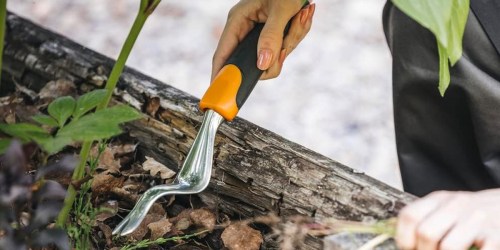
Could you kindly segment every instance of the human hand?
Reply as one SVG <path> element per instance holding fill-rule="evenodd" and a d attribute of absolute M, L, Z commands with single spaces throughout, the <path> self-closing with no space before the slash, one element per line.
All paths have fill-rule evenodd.
<path fill-rule="evenodd" d="M 406 207 L 399 213 L 396 237 L 396 242 L 401 249 L 433 250 L 437 249 L 448 250 L 466 250 L 473 246 L 475 246 L 482 250 L 496 250 L 500 249 L 500 189 L 491 189 L 478 192 L 451 192 L 443 191 L 435 192 Z"/>
<path fill-rule="evenodd" d="M 306 35 L 310 29 L 315 9 L 315 4 L 312 4 L 301 10 L 303 0 L 242 0 L 230 10 L 226 24 L 213 58 L 212 69 L 212 80 L 222 67 L 238 44 L 254 26 L 255 22 L 262 23 L 266 23 L 261 33 L 259 40 L 257 49 L 258 53 L 257 67 L 265 72 L 261 75 L 261 79 L 268 79 L 277 77 L 280 73 L 284 60 L 294 49 Z M 293 19 L 287 36 L 283 40 L 283 32 L 287 23 L 293 16 Z"/>

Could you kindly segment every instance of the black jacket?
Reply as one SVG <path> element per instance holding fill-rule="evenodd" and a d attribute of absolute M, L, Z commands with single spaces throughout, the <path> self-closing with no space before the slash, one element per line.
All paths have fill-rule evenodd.
<path fill-rule="evenodd" d="M 499 54 L 500 42 L 500 1 L 484 0 L 471 0 L 471 7 L 463 42 L 463 56 L 455 66 L 450 68 L 451 83 L 443 99 L 438 92 L 438 61 L 437 42 L 431 33 L 401 12 L 388 1 L 383 14 L 384 31 L 393 56 L 393 95 L 397 150 L 405 190 L 420 197 L 436 190 L 479 190 L 500 187 L 500 58 Z"/>

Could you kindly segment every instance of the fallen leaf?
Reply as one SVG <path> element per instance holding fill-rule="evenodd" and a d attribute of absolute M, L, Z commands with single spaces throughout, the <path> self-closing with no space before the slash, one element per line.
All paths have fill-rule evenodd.
<path fill-rule="evenodd" d="M 103 222 L 107 219 L 112 217 L 116 215 L 118 211 L 118 201 L 114 200 L 109 200 L 99 206 L 99 208 L 100 212 L 96 215 L 95 220 L 99 222 Z"/>
<path fill-rule="evenodd" d="M 200 226 L 202 226 L 210 231 L 213 230 L 216 224 L 216 217 L 210 210 L 203 208 L 202 209 L 198 209 L 194 210 L 190 213 L 190 217 L 194 224 Z"/>
<path fill-rule="evenodd" d="M 9 113 L 4 117 L 4 121 L 8 124 L 12 124 L 16 123 L 16 117 L 15 113 Z"/>
<path fill-rule="evenodd" d="M 115 159 L 114 153 L 111 148 L 107 147 L 106 147 L 99 157 L 99 160 L 97 169 L 102 170 L 109 170 L 110 172 L 117 173 L 119 172 L 121 166 L 120 161 Z M 98 154 L 98 146 L 94 146 L 91 151 L 91 156 L 95 158 Z"/>
<path fill-rule="evenodd" d="M 190 219 L 188 218 L 182 218 L 175 224 L 175 228 L 180 231 L 182 231 L 188 229 L 191 225 L 192 224 Z"/>
<path fill-rule="evenodd" d="M 107 225 L 101 222 L 98 222 L 98 226 L 99 228 L 102 232 L 103 233 L 106 240 L 106 244 L 108 247 L 112 245 L 113 241 L 112 240 L 112 229 Z"/>
<path fill-rule="evenodd" d="M 186 209 L 184 210 L 176 216 L 170 219 L 170 223 L 171 221 L 173 225 L 174 223 L 174 233 L 179 233 L 176 231 L 181 231 L 185 230 L 191 226 L 192 224 L 190 214 L 192 211 L 192 209 Z"/>
<path fill-rule="evenodd" d="M 223 232 L 221 236 L 223 242 L 226 247 L 230 250 L 258 250 L 263 241 L 262 235 L 259 231 L 254 229 L 243 223 L 234 223 L 227 227 Z"/>
<path fill-rule="evenodd" d="M 124 201 L 130 205 L 129 209 L 130 208 L 132 208 L 140 197 L 140 195 L 131 192 L 127 190 L 122 187 L 115 187 L 110 190 L 111 191 L 109 192 L 118 197 L 120 201 Z M 154 203 L 149 212 L 151 213 L 160 214 L 165 214 L 165 210 L 163 209 L 162 205 L 158 203 Z"/>
<path fill-rule="evenodd" d="M 142 240 L 149 230 L 148 225 L 156 221 L 157 221 L 161 220 L 164 216 L 165 215 L 153 214 L 147 214 L 141 223 L 129 236 L 129 238 L 135 241 L 139 241 Z"/>
<path fill-rule="evenodd" d="M 93 180 L 91 185 L 92 193 L 93 197 L 99 197 L 103 195 L 108 194 L 113 188 L 122 186 L 124 182 L 124 178 L 122 177 L 117 177 L 113 176 L 109 170 L 100 173 L 93 176 Z"/>
<path fill-rule="evenodd" d="M 51 81 L 48 83 L 39 91 L 39 95 L 40 99 L 54 99 L 61 96 L 72 96 L 76 95 L 76 87 L 74 83 L 68 80 L 64 79 L 57 79 L 59 80 Z"/>
<path fill-rule="evenodd" d="M 138 200 L 139 196 L 139 195 L 130 192 L 126 190 L 122 187 L 115 187 L 110 190 L 111 193 L 121 199 L 118 200 L 120 200 L 133 205 Z"/>
<path fill-rule="evenodd" d="M 142 165 L 144 170 L 149 171 L 152 176 L 156 176 L 159 172 L 162 179 L 169 179 L 173 177 L 176 173 L 162 164 L 153 159 L 153 158 L 146 156 L 146 160 Z"/>
<path fill-rule="evenodd" d="M 171 231 L 172 223 L 166 218 L 162 218 L 161 220 L 154 222 L 150 223 L 147 227 L 150 229 L 151 233 L 151 240 L 155 240 L 159 238 L 164 236 L 166 234 Z"/>

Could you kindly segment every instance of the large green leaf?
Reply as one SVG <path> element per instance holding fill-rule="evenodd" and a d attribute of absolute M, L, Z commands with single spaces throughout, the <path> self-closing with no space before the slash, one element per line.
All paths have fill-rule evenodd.
<path fill-rule="evenodd" d="M 449 59 L 452 66 L 459 60 L 462 55 L 462 42 L 466 24 L 469 12 L 469 8 L 470 4 L 469 0 L 454 0 L 452 9 L 451 18 L 449 25 L 449 37 L 447 49 Z"/>
<path fill-rule="evenodd" d="M 136 110 L 128 106 L 120 105 L 98 111 L 82 117 L 78 120 L 72 121 L 64 127 L 59 130 L 56 137 L 66 137 L 78 141 L 90 141 L 108 138 L 121 133 L 121 131 L 118 125 L 122 123 L 134 120 L 141 118 L 141 114 Z"/>
<path fill-rule="evenodd" d="M 438 48 L 439 62 L 439 84 L 438 88 L 441 95 L 442 96 L 444 96 L 444 94 L 449 85 L 450 81 L 450 74 L 449 69 L 448 60 L 447 56 L 445 52 L 445 48 L 439 43 L 437 43 Z"/>
<path fill-rule="evenodd" d="M 430 30 L 435 36 L 438 43 L 439 65 L 440 65 L 439 74 L 439 82 L 438 89 L 443 97 L 450 82 L 449 66 L 448 61 L 453 65 L 459 60 L 462 55 L 462 42 L 469 11 L 470 0 L 392 0 L 395 6 L 399 8 L 400 10 L 423 26 Z"/>
<path fill-rule="evenodd" d="M 66 146 L 73 142 L 71 138 L 58 136 L 54 137 L 50 136 L 50 137 L 38 137 L 33 138 L 36 143 L 46 152 L 50 154 L 52 154 L 56 153 L 60 151 Z"/>
<path fill-rule="evenodd" d="M 24 142 L 27 142 L 33 140 L 33 138 L 43 138 L 50 137 L 49 133 L 42 128 L 32 124 L 26 123 L 18 123 L 16 124 L 0 124 L 0 130 L 9 135 L 20 139 Z"/>
<path fill-rule="evenodd" d="M 87 93 L 78 98 L 76 105 L 76 107 L 73 114 L 73 118 L 76 119 L 80 118 L 83 115 L 89 111 L 95 108 L 106 96 L 107 90 L 103 89 L 99 89 Z"/>
<path fill-rule="evenodd" d="M 24 142 L 29 142 L 33 141 L 37 143 L 43 150 L 51 154 L 55 153 L 59 151 L 65 146 L 72 142 L 71 138 L 63 137 L 52 137 L 48 132 L 41 128 L 35 125 L 26 123 L 20 123 L 16 124 L 0 124 L 0 130 L 9 135 L 19 139 Z M 2 150 L 2 144 L 11 140 L 1 139 L 0 142 L 0 153 Z"/>
<path fill-rule="evenodd" d="M 65 97 L 60 97 L 55 100 L 49 104 L 48 108 L 48 112 L 52 117 L 56 119 L 59 125 L 59 127 L 63 127 L 69 117 L 72 115 L 75 108 L 76 102 L 73 97 L 69 96 L 63 96 Z"/>
<path fill-rule="evenodd" d="M 36 115 L 32 117 L 33 120 L 38 123 L 42 125 L 46 125 L 52 127 L 56 127 L 58 126 L 58 122 L 52 117 L 47 115 L 41 114 L 40 115 Z"/>
<path fill-rule="evenodd" d="M 436 37 L 441 44 L 446 45 L 448 44 L 448 24 L 451 17 L 452 8 L 454 0 L 392 0 L 395 6 L 399 8 L 400 10 L 423 26 L 431 31 Z"/>

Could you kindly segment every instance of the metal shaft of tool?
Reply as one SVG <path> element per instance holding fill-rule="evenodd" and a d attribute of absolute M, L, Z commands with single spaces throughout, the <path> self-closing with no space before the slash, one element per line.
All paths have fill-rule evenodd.
<path fill-rule="evenodd" d="M 213 153 L 216 131 L 224 119 L 221 115 L 211 110 L 206 110 L 201 127 L 183 164 L 176 178 L 172 184 L 157 185 L 147 190 L 140 198 L 132 210 L 113 231 L 112 234 L 126 235 L 134 231 L 140 224 L 156 200 L 165 195 L 180 194 L 192 194 L 202 192 L 208 185 L 210 180 L 213 158 Z"/>

